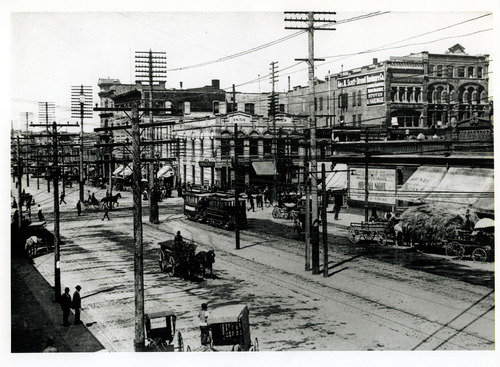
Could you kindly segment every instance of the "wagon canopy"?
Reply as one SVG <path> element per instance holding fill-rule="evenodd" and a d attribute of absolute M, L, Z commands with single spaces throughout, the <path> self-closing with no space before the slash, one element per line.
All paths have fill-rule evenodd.
<path fill-rule="evenodd" d="M 210 316 L 209 316 L 207 321 L 209 325 L 212 324 L 229 323 L 238 322 L 241 317 L 246 317 L 248 314 L 248 306 L 241 304 L 237 304 L 235 305 L 231 305 L 219 307 L 210 312 Z"/>

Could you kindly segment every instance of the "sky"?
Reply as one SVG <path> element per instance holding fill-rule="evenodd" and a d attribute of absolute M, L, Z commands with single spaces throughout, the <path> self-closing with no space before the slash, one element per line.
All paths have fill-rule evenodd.
<path fill-rule="evenodd" d="M 230 90 L 234 84 L 239 92 L 270 92 L 270 62 L 277 62 L 278 82 L 276 87 L 279 92 L 287 90 L 288 86 L 307 85 L 308 74 L 307 63 L 295 59 L 308 58 L 308 37 L 305 31 L 284 28 L 290 26 L 305 27 L 307 22 L 289 22 L 284 19 L 300 17 L 283 11 L 304 10 L 336 12 L 336 14 L 320 16 L 338 22 L 329 26 L 336 29 L 314 31 L 314 57 L 326 60 L 316 62 L 315 76 L 321 79 L 328 75 L 370 64 L 375 57 L 381 62 L 392 56 L 401 56 L 424 51 L 443 53 L 454 44 L 460 43 L 470 55 L 493 53 L 494 21 L 488 1 L 475 1 L 474 11 L 460 6 L 461 1 L 454 1 L 453 12 L 440 9 L 424 12 L 403 6 L 399 3 L 379 1 L 379 8 L 375 9 L 372 2 L 362 2 L 354 9 L 343 9 L 332 1 L 319 1 L 315 8 L 306 9 L 294 6 L 294 1 L 279 1 L 271 7 L 264 5 L 244 9 L 232 6 L 208 6 L 206 2 L 195 8 L 142 6 L 122 6 L 128 3 L 108 2 L 118 6 L 105 8 L 90 4 L 85 8 L 73 8 L 64 3 L 52 7 L 29 1 L 25 6 L 20 6 L 23 1 L 13 1 L 8 11 L 9 28 L 8 47 L 10 54 L 10 126 L 25 129 L 26 112 L 31 113 L 28 119 L 38 124 L 38 102 L 54 102 L 56 106 L 56 121 L 75 123 L 79 120 L 71 118 L 71 86 L 93 86 L 93 104 L 98 102 L 98 78 L 117 78 L 123 83 L 133 83 L 135 79 L 134 55 L 136 51 L 165 52 L 167 59 L 167 88 L 191 88 L 210 85 L 212 79 L 219 79 L 221 88 Z M 98 126 L 97 113 L 94 118 L 84 122 L 84 130 L 89 131 Z M 452 3 L 446 0 L 439 4 Z M 225 3 L 214 1 L 208 4 Z"/>

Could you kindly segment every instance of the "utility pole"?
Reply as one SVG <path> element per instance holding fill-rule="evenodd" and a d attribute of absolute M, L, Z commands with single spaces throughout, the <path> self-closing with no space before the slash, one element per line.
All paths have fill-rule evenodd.
<path fill-rule="evenodd" d="M 43 126 L 47 128 L 48 130 L 49 126 L 50 128 L 49 121 L 55 121 L 55 103 L 53 102 L 38 102 L 39 112 L 38 114 L 39 118 L 39 126 Z M 47 176 L 49 176 L 47 180 L 47 190 L 50 194 L 50 175 Z M 35 125 L 31 124 L 33 125 L 31 126 L 37 126 Z"/>
<path fill-rule="evenodd" d="M 80 141 L 79 174 L 79 199 L 84 202 L 84 184 L 85 180 L 84 169 L 84 131 L 83 127 L 84 123 L 84 118 L 92 118 L 92 86 L 82 86 L 71 86 L 71 118 L 80 118 Z"/>
<path fill-rule="evenodd" d="M 149 105 L 150 109 L 149 114 L 151 125 L 154 123 L 154 111 L 153 85 L 158 82 L 166 79 L 166 52 L 152 52 L 150 49 L 148 52 L 136 51 L 135 59 L 136 67 L 136 78 L 142 82 L 146 82 L 149 86 Z M 155 176 L 155 163 L 154 159 L 149 165 L 149 193 L 148 198 L 150 210 L 150 214 L 149 219 L 150 223 L 159 224 L 158 193 L 157 184 Z M 155 159 L 155 127 L 151 126 L 150 130 L 150 139 L 153 143 L 150 147 L 150 157 Z"/>
<path fill-rule="evenodd" d="M 47 128 L 48 132 L 52 137 L 52 165 L 48 181 L 52 178 L 54 187 L 53 191 L 54 219 L 54 279 L 55 301 L 59 302 L 61 294 L 60 255 L 60 221 L 59 198 L 59 178 L 61 171 L 61 165 L 59 165 L 58 146 L 58 124 L 54 121 L 52 124 L 52 131 L 50 134 L 48 129 L 50 125 L 46 124 L 32 125 L 30 126 L 42 126 Z M 65 127 L 72 126 L 78 126 L 78 124 L 71 125 L 66 123 Z"/>
<path fill-rule="evenodd" d="M 134 240 L 134 278 L 135 300 L 135 327 L 134 350 L 137 352 L 143 351 L 145 339 L 144 328 L 144 288 L 143 265 L 143 243 L 142 220 L 142 210 L 140 186 L 141 181 L 140 140 L 138 102 L 133 102 L 132 107 L 132 145 L 133 167 L 133 204 Z"/>
<path fill-rule="evenodd" d="M 276 202 L 278 193 L 277 190 L 278 183 L 277 172 L 278 167 L 277 150 L 276 124 L 276 117 L 278 101 L 278 97 L 275 91 L 275 86 L 277 79 L 276 74 L 277 62 L 271 62 L 271 77 L 272 91 L 269 97 L 269 111 L 268 113 L 272 120 L 273 133 L 272 144 L 272 152 L 275 168 L 273 178 L 272 198 L 273 202 Z"/>
<path fill-rule="evenodd" d="M 322 216 L 321 220 L 322 222 L 322 231 L 323 253 L 323 277 L 329 277 L 328 270 L 328 265 L 329 261 L 328 256 L 328 244 L 327 221 L 327 210 L 328 194 L 326 190 L 326 174 L 325 165 L 326 164 L 322 163 L 322 189 L 322 212 L 321 210 Z"/>
<path fill-rule="evenodd" d="M 21 155 L 20 146 L 20 139 L 18 135 L 17 138 L 17 162 L 18 168 L 17 172 L 18 180 L 18 215 L 18 228 L 21 229 L 22 223 L 22 175 L 23 171 Z"/>
<path fill-rule="evenodd" d="M 292 22 L 306 22 L 308 26 L 296 27 L 285 27 L 285 29 L 295 29 L 306 30 L 308 33 L 308 59 L 295 59 L 308 62 L 309 72 L 309 96 L 310 116 L 309 120 L 310 140 L 310 161 L 313 173 L 310 181 L 311 189 L 312 213 L 311 217 L 312 223 L 312 239 L 311 243 L 312 247 L 312 274 L 319 274 L 319 230 L 318 207 L 317 167 L 316 134 L 315 93 L 314 66 L 314 61 L 324 61 L 324 59 L 314 59 L 314 30 L 335 30 L 335 28 L 315 27 L 315 22 L 330 23 L 335 23 L 335 20 L 325 19 L 315 19 L 315 15 L 335 15 L 335 12 L 305 12 L 285 12 L 285 14 L 296 14 L 300 18 L 285 18 L 285 21 Z M 309 200 L 306 198 L 307 205 L 309 205 Z"/>
<path fill-rule="evenodd" d="M 240 197 L 239 173 L 237 147 L 238 137 L 237 139 L 238 131 L 238 126 L 236 123 L 234 126 L 234 145 L 235 149 L 234 160 L 235 187 L 235 212 L 236 210 L 235 217 L 235 237 L 236 249 L 240 249 L 240 232 L 239 228 L 240 210 L 239 195 Z"/>
<path fill-rule="evenodd" d="M 366 126 L 365 133 L 365 176 L 364 180 L 365 192 L 365 205 L 364 203 L 365 211 L 365 221 L 368 222 L 369 216 L 368 217 L 369 205 L 369 176 L 368 178 L 369 172 L 369 158 L 370 154 L 369 149 L 369 130 Z"/>

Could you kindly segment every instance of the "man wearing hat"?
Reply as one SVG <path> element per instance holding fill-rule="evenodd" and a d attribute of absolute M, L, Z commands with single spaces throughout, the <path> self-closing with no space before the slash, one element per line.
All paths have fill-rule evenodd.
<path fill-rule="evenodd" d="M 81 298 L 79 291 L 82 289 L 80 285 L 77 285 L 75 288 L 76 290 L 73 295 L 73 308 L 75 311 L 74 324 L 82 324 L 82 322 L 80 319 Z"/>

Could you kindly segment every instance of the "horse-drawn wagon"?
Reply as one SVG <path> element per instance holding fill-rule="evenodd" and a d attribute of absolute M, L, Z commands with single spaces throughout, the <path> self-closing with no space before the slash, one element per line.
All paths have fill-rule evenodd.
<path fill-rule="evenodd" d="M 365 221 L 358 223 L 350 223 L 350 226 L 348 228 L 349 240 L 353 243 L 358 243 L 362 238 L 367 241 L 371 241 L 376 240 L 378 244 L 382 246 L 386 245 L 389 237 L 393 235 L 394 231 L 394 226 L 393 222 L 389 221 L 380 221 L 366 222 Z"/>
<path fill-rule="evenodd" d="M 146 351 L 151 351 L 162 352 L 160 351 L 171 352 L 175 351 L 184 352 L 184 344 L 181 332 L 176 330 L 176 317 L 175 313 L 169 310 L 162 311 L 145 314 L 145 321 Z"/>
<path fill-rule="evenodd" d="M 216 351 L 220 350 L 225 351 L 227 347 L 231 347 L 231 351 L 259 351 L 259 343 L 256 337 L 252 343 L 251 337 L 249 319 L 249 311 L 247 305 L 241 304 L 234 304 L 215 308 L 210 314 L 207 319 L 208 335 L 202 335 L 203 344 L 211 349 L 210 350 Z M 187 346 L 185 351 L 191 351 L 191 347 Z"/>
<path fill-rule="evenodd" d="M 170 276 L 180 276 L 186 278 L 199 276 L 204 277 L 207 269 L 210 270 L 211 275 L 213 274 L 213 270 L 212 266 L 215 259 L 215 254 L 213 250 L 196 252 L 197 246 L 196 244 L 183 241 L 168 240 L 159 243 L 160 247 L 158 254 L 158 258 L 159 266 L 162 272 L 166 272 Z"/>

